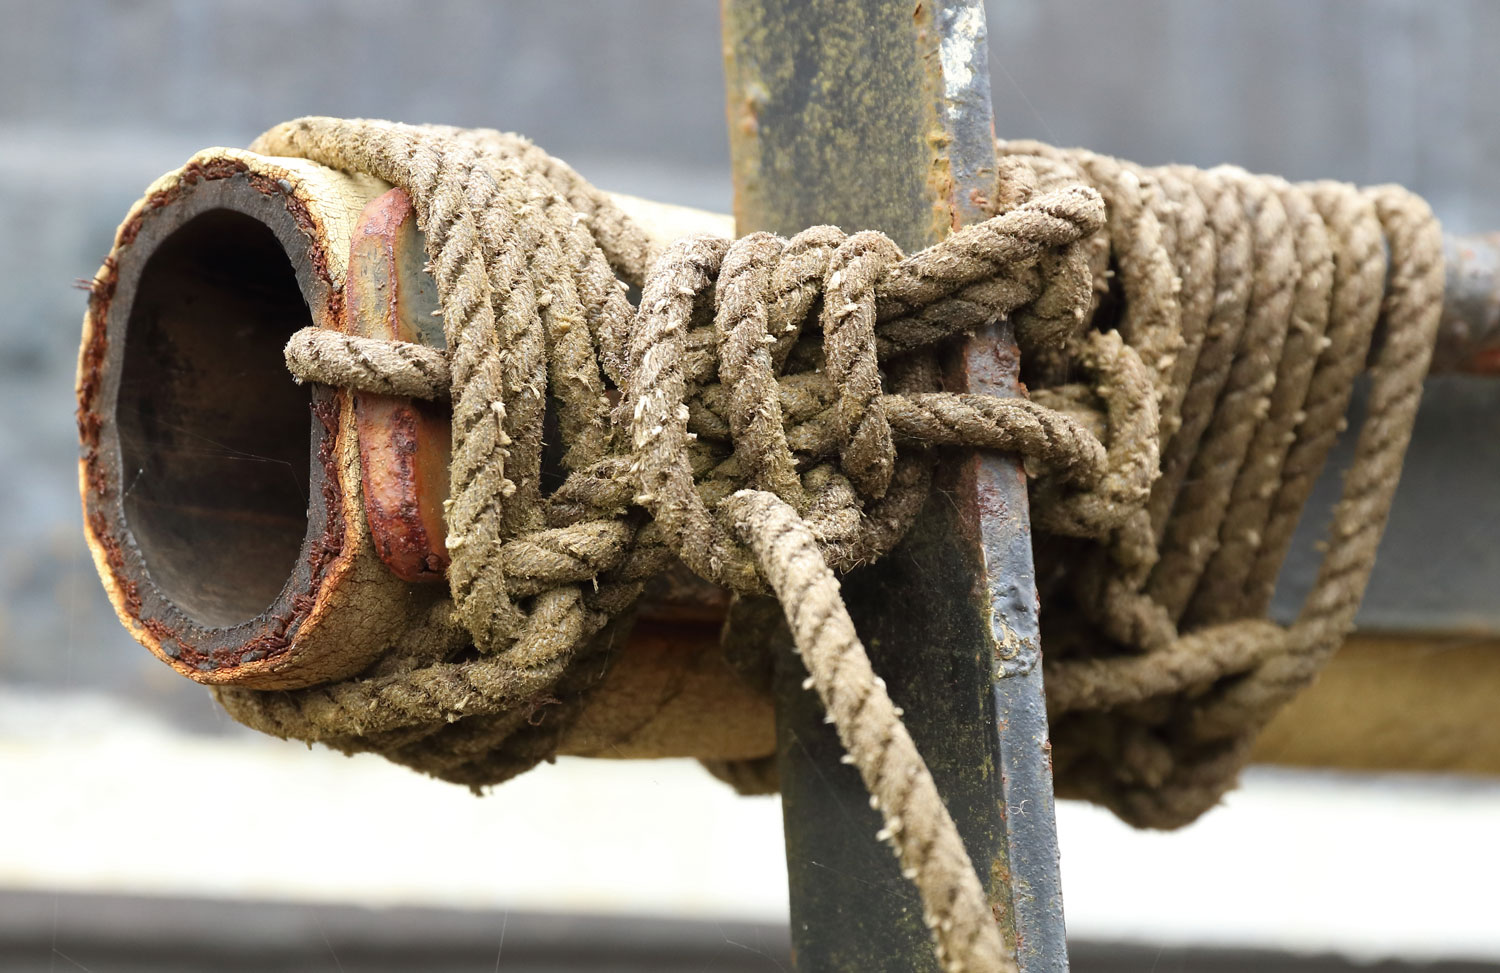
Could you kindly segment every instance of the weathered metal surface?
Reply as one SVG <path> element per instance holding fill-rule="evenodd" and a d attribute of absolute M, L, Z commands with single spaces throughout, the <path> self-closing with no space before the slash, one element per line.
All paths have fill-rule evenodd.
<path fill-rule="evenodd" d="M 1500 375 L 1500 232 L 1480 235 L 1445 237 L 1446 284 L 1443 313 L 1432 363 L 1432 371 Z"/>
<path fill-rule="evenodd" d="M 344 240 L 361 203 L 380 192 L 376 183 L 236 150 L 208 150 L 156 183 L 122 226 L 112 255 L 96 278 L 85 326 L 78 387 L 86 536 L 119 618 L 136 639 L 182 674 L 198 681 L 281 688 L 357 672 L 379 651 L 398 605 L 355 621 L 330 609 L 330 598 L 345 578 L 356 577 L 378 605 L 387 584 L 363 573 L 380 565 L 350 535 L 355 496 L 340 479 L 340 463 L 353 432 L 343 424 L 342 395 L 329 389 L 300 389 L 287 378 L 280 350 L 290 332 L 307 323 L 335 326 L 340 314 Z"/>
<path fill-rule="evenodd" d="M 973 456 L 948 466 L 920 520 L 904 543 L 878 565 L 849 574 L 843 588 L 856 624 L 926 760 L 976 862 L 1024 971 L 1067 969 L 1024 475 L 1013 457 Z M 983 9 L 979 2 L 724 0 L 729 125 L 738 229 L 790 233 L 816 223 L 884 230 L 908 250 L 932 244 L 953 227 L 982 215 L 996 179 Z M 936 969 L 917 897 L 875 835 L 881 825 L 854 770 L 839 763 L 840 747 L 814 695 L 802 689 L 800 663 L 784 650 L 778 675 L 778 743 L 796 956 L 802 970 Z M 995 327 L 964 342 L 949 358 L 946 378 L 953 389 L 1017 395 L 1016 349 L 1009 333 Z"/>
<path fill-rule="evenodd" d="M 409 582 L 442 581 L 449 563 L 442 506 L 449 493 L 448 466 L 451 454 L 451 428 L 446 407 L 395 396 L 360 393 L 353 397 L 359 444 L 364 509 L 376 552 L 395 575 Z M 358 336 L 425 344 L 442 350 L 446 345 L 439 318 L 435 283 L 425 271 L 426 253 L 410 198 L 398 187 L 373 200 L 362 212 L 353 232 L 345 290 L 344 331 Z"/>
<path fill-rule="evenodd" d="M 310 325 L 441 344 L 419 234 L 405 200 L 383 183 L 305 163 L 232 150 L 209 150 L 153 186 L 121 230 L 118 245 L 95 282 L 84 331 L 78 383 L 82 486 L 89 546 L 120 619 L 135 638 L 189 679 L 257 688 L 294 688 L 355 675 L 386 648 L 442 590 L 401 580 L 381 561 L 366 523 L 407 502 L 429 538 L 441 528 L 443 463 L 427 463 L 433 483 L 413 480 L 399 417 L 410 404 L 292 382 L 282 351 L 292 331 Z M 641 717 L 606 752 L 736 758 L 764 756 L 774 746 L 771 707 L 721 662 L 716 636 L 727 602 L 720 590 L 674 572 L 652 583 L 638 638 L 629 641 L 589 703 L 601 713 L 628 711 Z M 651 233 L 668 216 L 674 227 L 726 219 L 634 201 Z M 415 412 L 431 434 L 426 445 L 439 455 L 449 439 L 447 418 Z M 583 742 L 599 751 L 602 730 Z"/>

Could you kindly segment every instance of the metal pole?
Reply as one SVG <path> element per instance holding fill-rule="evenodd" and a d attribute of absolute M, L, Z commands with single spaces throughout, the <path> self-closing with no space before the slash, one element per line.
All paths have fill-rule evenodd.
<path fill-rule="evenodd" d="M 1067 970 L 1025 478 L 1015 457 L 976 454 L 946 467 L 925 511 L 905 542 L 880 564 L 848 575 L 843 588 L 857 626 L 934 775 L 1004 923 L 1003 933 L 1027 973 Z M 766 230 L 787 234 L 818 223 L 883 230 L 908 250 L 929 246 L 959 224 L 983 217 L 996 177 L 983 4 L 977 0 L 723 0 L 728 111 L 738 233 Z M 799 660 L 784 652 L 777 682 L 778 752 L 788 856 L 794 951 L 801 971 L 936 970 L 918 899 L 875 834 L 881 825 L 855 772 L 837 761 L 842 751 L 814 695 L 802 688 Z M 960 344 L 944 365 L 949 390 L 1019 395 L 1016 346 L 1003 323 Z"/>

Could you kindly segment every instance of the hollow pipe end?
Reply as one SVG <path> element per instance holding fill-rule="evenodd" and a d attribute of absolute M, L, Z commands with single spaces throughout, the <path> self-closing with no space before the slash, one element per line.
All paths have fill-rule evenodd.
<path fill-rule="evenodd" d="M 306 162 L 229 149 L 208 149 L 153 184 L 127 216 L 92 286 L 84 323 L 77 384 L 81 488 L 86 538 L 106 590 L 125 628 L 158 657 L 195 682 L 290 689 L 355 674 L 389 647 L 430 594 L 415 591 L 385 570 L 372 548 L 361 506 L 355 419 L 346 393 L 295 385 L 281 362 L 281 349 L 290 333 L 306 325 L 335 326 L 340 319 L 351 228 L 364 204 L 390 187 L 376 179 L 340 173 Z"/>

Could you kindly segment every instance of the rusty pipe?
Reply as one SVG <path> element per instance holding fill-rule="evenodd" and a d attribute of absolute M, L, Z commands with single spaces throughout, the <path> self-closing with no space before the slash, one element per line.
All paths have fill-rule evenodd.
<path fill-rule="evenodd" d="M 353 676 L 382 654 L 442 591 L 441 534 L 441 502 L 446 494 L 447 416 L 429 405 L 292 383 L 281 357 L 288 335 L 307 324 L 442 344 L 420 235 L 405 197 L 378 179 L 341 173 L 305 161 L 213 148 L 154 183 L 120 226 L 115 248 L 95 279 L 84 324 L 77 385 L 85 532 L 101 578 L 121 621 L 134 637 L 178 672 L 198 682 L 264 689 L 293 688 Z M 726 608 L 722 592 L 685 582 L 658 588 L 630 642 L 565 740 L 562 752 L 641 756 L 756 757 L 774 748 L 770 702 L 740 683 L 717 653 L 717 620 Z M 728 218 L 621 196 L 618 201 L 658 237 L 732 230 Z"/>
<path fill-rule="evenodd" d="M 1445 235 L 1444 248 L 1446 275 L 1444 306 L 1431 368 L 1432 373 L 1460 373 L 1500 375 L 1500 232 L 1474 235 Z"/>
<path fill-rule="evenodd" d="M 285 372 L 280 350 L 287 336 L 301 326 L 389 328 L 425 323 L 421 245 L 409 213 L 392 204 L 387 184 L 298 161 L 215 148 L 153 184 L 119 229 L 114 250 L 94 281 L 80 352 L 77 390 L 85 532 L 100 576 L 122 622 L 132 635 L 175 669 L 198 682 L 285 689 L 346 677 L 366 667 L 442 589 L 420 579 L 441 577 L 440 508 L 446 485 L 444 464 L 416 452 L 413 473 L 391 476 L 408 457 L 410 424 L 427 423 L 425 446 L 446 449 L 446 418 L 415 402 L 365 403 L 339 390 L 295 387 Z M 682 577 L 657 587 L 626 650 L 564 746 L 566 752 L 632 755 L 758 756 L 772 751 L 768 701 L 738 685 L 716 656 L 717 626 L 725 608 L 722 594 Z M 1448 289 L 1433 371 L 1500 372 L 1500 234 L 1447 238 Z M 617 201 L 663 239 L 694 231 L 731 233 L 729 218 L 618 196 Z M 350 310 L 377 308 L 391 286 L 413 304 L 405 315 L 359 322 Z M 641 732 L 623 740 L 602 715 L 610 705 L 629 715 Z M 361 218 L 367 220 L 364 255 L 349 272 Z M 703 726 L 701 713 L 731 714 Z M 420 531 L 402 520 L 415 509 Z"/>

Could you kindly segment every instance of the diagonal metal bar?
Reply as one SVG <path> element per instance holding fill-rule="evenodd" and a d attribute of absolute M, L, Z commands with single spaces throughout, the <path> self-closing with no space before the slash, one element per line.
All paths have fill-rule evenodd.
<path fill-rule="evenodd" d="M 843 589 L 859 630 L 932 771 L 1005 925 L 1004 932 L 1026 973 L 1067 969 L 1025 478 L 1014 456 L 972 455 L 946 467 L 922 517 L 902 545 L 880 564 L 848 575 Z M 996 177 L 983 4 L 978 0 L 723 0 L 728 109 L 737 230 L 789 233 L 817 223 L 883 230 L 909 251 L 936 242 L 954 227 L 982 216 Z M 936 970 L 918 899 L 875 834 L 881 825 L 854 770 L 839 763 L 840 747 L 813 694 L 802 689 L 798 660 L 784 652 L 777 682 L 778 740 L 795 952 L 803 973 L 884 969 Z M 1006 324 L 999 323 L 955 347 L 944 366 L 948 389 L 1019 395 L 1016 346 Z"/>

